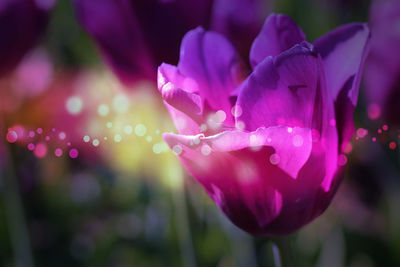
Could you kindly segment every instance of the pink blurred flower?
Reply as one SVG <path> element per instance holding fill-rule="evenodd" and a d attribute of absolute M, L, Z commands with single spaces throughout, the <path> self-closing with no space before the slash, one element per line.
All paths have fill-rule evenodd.
<path fill-rule="evenodd" d="M 400 41 L 400 2 L 396 0 L 375 0 L 371 6 L 370 15 L 370 21 L 372 38 L 371 41 L 371 51 L 366 63 L 364 79 L 366 88 L 366 94 L 369 106 L 369 118 L 376 119 L 381 113 L 385 120 L 394 123 L 400 124 L 400 109 L 398 105 L 400 100 L 400 55 L 399 51 Z"/>
<path fill-rule="evenodd" d="M 354 23 L 342 26 L 318 39 L 313 45 L 305 41 L 305 34 L 287 15 L 270 15 L 251 47 L 250 61 L 253 71 L 244 82 L 240 80 L 240 60 L 232 44 L 223 35 L 198 28 L 186 34 L 182 42 L 180 60 L 177 67 L 163 63 L 159 68 L 158 77 L 159 90 L 180 134 L 164 133 L 164 139 L 186 168 L 204 188 L 217 205 L 237 226 L 254 235 L 278 235 L 291 233 L 320 215 L 330 203 L 342 177 L 339 156 L 344 157 L 342 151 L 354 133 L 353 114 L 357 100 L 361 69 L 366 55 L 369 31 L 365 24 Z"/>

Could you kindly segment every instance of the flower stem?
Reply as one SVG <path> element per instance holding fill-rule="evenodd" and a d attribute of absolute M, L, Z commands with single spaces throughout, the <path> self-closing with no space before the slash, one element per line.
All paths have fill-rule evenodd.
<path fill-rule="evenodd" d="M 174 192 L 172 192 L 174 208 L 175 212 L 175 219 L 180 246 L 182 255 L 182 260 L 183 266 L 188 267 L 196 267 L 196 263 L 194 250 L 192 242 L 192 238 L 188 219 L 186 198 L 184 186 L 181 190 L 177 190 Z"/>
<path fill-rule="evenodd" d="M 281 238 L 276 238 L 272 239 L 272 250 L 274 258 L 274 262 L 276 267 L 294 267 L 293 261 L 293 257 L 290 243 L 289 238 L 285 237 L 279 237 Z"/>
<path fill-rule="evenodd" d="M 32 267 L 34 266 L 28 231 L 24 214 L 23 207 L 14 166 L 13 157 L 10 149 L 10 145 L 3 141 L 5 134 L 3 131 L 5 128 L 2 121 L 0 121 L 0 142 L 2 142 L 0 145 L 4 146 L 5 157 L 4 168 L 2 168 L 2 164 L 0 161 L 0 176 L 2 179 L 2 188 L 3 202 L 9 231 L 11 240 L 11 244 L 13 249 L 15 262 L 15 266 L 20 267 Z"/>

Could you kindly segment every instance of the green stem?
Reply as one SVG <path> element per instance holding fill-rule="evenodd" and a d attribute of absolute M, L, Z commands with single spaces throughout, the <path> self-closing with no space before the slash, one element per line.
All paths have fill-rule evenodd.
<path fill-rule="evenodd" d="M 187 212 L 187 207 L 184 186 L 179 190 L 172 191 L 175 214 L 174 214 L 178 237 L 179 239 L 182 256 L 183 266 L 188 267 L 196 267 L 196 262 L 195 257 L 190 230 Z"/>
<path fill-rule="evenodd" d="M 275 266 L 278 267 L 294 267 L 293 260 L 292 250 L 289 238 L 285 237 L 279 237 L 281 238 L 276 238 L 272 239 L 272 247 L 274 259 Z"/>
<path fill-rule="evenodd" d="M 6 163 L 3 170 L 0 168 L 0 173 L 3 178 L 3 202 L 9 231 L 11 240 L 11 244 L 13 249 L 15 262 L 15 266 L 20 267 L 34 267 L 33 259 L 27 227 L 24 215 L 22 202 L 18 186 L 18 182 L 15 173 L 13 158 L 10 152 L 9 144 L 3 142 L 5 135 L 2 129 L 1 120 L 0 122 L 0 128 L 1 136 L 0 145 L 4 146 L 5 152 Z"/>

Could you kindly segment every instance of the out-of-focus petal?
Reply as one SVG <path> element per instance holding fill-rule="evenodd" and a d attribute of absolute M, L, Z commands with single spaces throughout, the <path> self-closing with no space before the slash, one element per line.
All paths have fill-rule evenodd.
<path fill-rule="evenodd" d="M 267 18 L 261 31 L 253 42 L 250 53 L 250 62 L 253 68 L 263 61 L 267 56 L 276 56 L 283 52 L 304 41 L 305 39 L 305 35 L 298 25 L 289 17 L 285 15 L 281 14 L 272 14 Z"/>
<path fill-rule="evenodd" d="M 130 84 L 138 79 L 146 78 L 150 79 L 155 77 L 153 71 L 155 68 L 146 46 L 133 10 L 130 0 L 74 0 L 73 2 L 79 20 L 88 33 L 93 37 L 100 48 L 104 56 L 120 79 L 127 84 Z"/>
<path fill-rule="evenodd" d="M 0 36 L 3 36 L 0 39 L 0 77 L 13 70 L 26 53 L 28 51 L 36 44 L 44 30 L 47 23 L 47 13 L 54 1 L 47 4 L 48 1 L 20 0 L 4 0 L 0 2 Z"/>
<path fill-rule="evenodd" d="M 378 106 L 379 110 L 376 114 L 391 123 L 400 124 L 400 109 L 397 107 L 400 100 L 400 53 L 398 53 L 400 42 L 400 2 L 396 0 L 381 0 L 379 1 L 373 1 L 370 10 L 369 26 L 371 27 L 371 46 L 370 53 L 365 64 L 365 71 L 363 77 L 368 104 L 373 104 Z"/>
<path fill-rule="evenodd" d="M 49 58 L 45 51 L 39 50 L 34 50 L 25 57 L 16 69 L 15 74 L 15 87 L 14 91 L 22 96 L 26 96 L 30 97 L 35 96 L 43 92 L 50 84 L 52 79 L 53 73 L 53 68 L 52 63 Z"/>
<path fill-rule="evenodd" d="M 314 52 L 311 45 L 306 43 L 302 43 L 283 53 L 276 58 L 268 57 L 254 69 L 253 73 L 249 77 L 241 86 L 237 104 L 244 112 L 240 117 L 236 118 L 237 122 L 244 123 L 245 129 L 252 131 L 261 126 L 268 127 L 277 125 L 296 126 L 312 128 L 316 94 L 324 85 L 321 81 L 321 73 L 318 56 Z"/>
<path fill-rule="evenodd" d="M 353 136 L 354 132 L 353 113 L 357 102 L 359 86 L 364 62 L 368 52 L 370 32 L 366 24 L 357 23 L 353 23 L 342 26 L 323 36 L 316 40 L 314 44 L 316 49 L 321 55 L 323 59 L 328 91 L 331 97 L 335 102 L 336 118 L 336 122 L 339 133 L 340 144 L 342 150 L 349 139 Z"/>
<path fill-rule="evenodd" d="M 270 8 L 267 1 L 257 0 L 215 0 L 214 2 L 210 29 L 223 34 L 231 41 L 238 50 L 243 59 L 247 59 L 252 42 L 257 35 L 261 28 L 266 14 Z"/>
<path fill-rule="evenodd" d="M 140 1 L 124 0 L 73 0 L 73 4 L 80 22 L 89 34 L 100 48 L 104 56 L 122 82 L 129 85 L 140 79 L 147 79 L 154 80 L 157 66 L 163 62 L 176 63 L 179 55 L 179 48 L 178 44 L 186 32 L 200 25 L 207 26 L 212 0 L 177 0 L 173 1 L 153 0 Z"/>
<path fill-rule="evenodd" d="M 178 62 L 179 54 L 179 44 L 186 33 L 200 25 L 208 29 L 213 0 L 152 0 L 138 1 L 130 0 L 134 10 L 136 17 L 145 40 L 147 48 L 150 50 L 152 57 L 157 66 L 163 62 L 167 62 L 174 65 Z"/>

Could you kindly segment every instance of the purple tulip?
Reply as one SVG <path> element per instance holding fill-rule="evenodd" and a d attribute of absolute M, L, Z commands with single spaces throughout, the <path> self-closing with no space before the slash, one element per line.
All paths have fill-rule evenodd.
<path fill-rule="evenodd" d="M 242 65 L 233 45 L 222 35 L 198 28 L 187 33 L 182 42 L 179 62 L 177 66 L 162 64 L 158 72 L 158 88 L 180 134 L 164 133 L 164 139 L 191 175 L 199 182 L 221 210 L 240 228 L 254 235 L 278 235 L 291 233 L 320 215 L 327 207 L 332 199 L 342 177 L 344 158 L 341 150 L 353 135 L 353 113 L 357 100 L 361 70 L 367 51 L 369 31 L 365 24 L 355 23 L 342 26 L 318 39 L 314 44 L 308 43 L 302 30 L 287 16 L 274 14 L 268 17 L 261 31 L 253 43 L 250 54 L 250 62 L 254 71 L 242 82 Z"/>
<path fill-rule="evenodd" d="M 80 22 L 99 47 L 104 57 L 122 82 L 129 86 L 140 79 L 149 79 L 154 80 L 157 66 L 165 60 L 174 64 L 178 61 L 179 49 L 178 44 L 186 32 L 200 25 L 206 28 L 214 29 L 232 38 L 236 38 L 247 47 L 248 41 L 253 39 L 262 25 L 263 9 L 261 0 L 253 0 L 249 1 L 239 0 L 156 0 L 137 1 L 129 0 L 72 0 L 77 16 Z M 243 48 L 241 52 L 246 53 L 247 48 Z M 242 26 L 246 24 L 247 32 Z"/>
<path fill-rule="evenodd" d="M 371 7 L 370 21 L 372 37 L 371 42 L 371 51 L 366 63 L 364 79 L 366 87 L 366 95 L 370 106 L 369 115 L 374 120 L 381 112 L 384 119 L 390 122 L 400 124 L 400 111 L 399 107 L 400 95 L 400 55 L 399 51 L 400 41 L 400 2 L 396 0 L 384 0 L 382 1 L 375 1 Z"/>
<path fill-rule="evenodd" d="M 22 58 L 36 43 L 43 32 L 47 21 L 47 13 L 54 3 L 54 0 L 2 0 L 0 3 L 0 34 L 2 37 L 0 41 L 0 77 L 14 69 L 15 66 L 19 63 Z"/>

